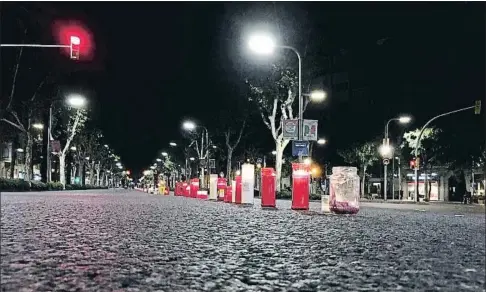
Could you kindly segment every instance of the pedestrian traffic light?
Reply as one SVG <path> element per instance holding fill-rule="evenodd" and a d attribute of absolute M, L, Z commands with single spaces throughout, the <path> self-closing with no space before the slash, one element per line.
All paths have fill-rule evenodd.
<path fill-rule="evenodd" d="M 79 60 L 80 52 L 80 44 L 81 42 L 79 37 L 75 36 L 71 36 L 70 39 L 70 58 L 73 60 Z"/>
<path fill-rule="evenodd" d="M 476 115 L 479 115 L 481 110 L 481 100 L 477 100 L 475 103 L 474 111 Z"/>
<path fill-rule="evenodd" d="M 410 169 L 415 169 L 415 159 L 412 159 L 410 162 Z"/>

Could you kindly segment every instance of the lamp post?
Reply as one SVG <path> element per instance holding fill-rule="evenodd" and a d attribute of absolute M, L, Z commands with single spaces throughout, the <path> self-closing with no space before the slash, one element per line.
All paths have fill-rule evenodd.
<path fill-rule="evenodd" d="M 202 157 L 204 156 L 204 145 L 203 141 L 205 140 L 206 150 L 206 166 L 208 170 L 208 176 L 210 173 L 209 157 L 210 155 L 209 138 L 209 134 L 208 130 L 205 126 L 199 125 L 194 124 L 196 123 L 189 121 L 187 121 L 183 123 L 183 129 L 189 131 L 193 131 L 198 127 L 204 128 L 203 129 L 203 131 L 201 139 L 201 153 L 197 155 L 201 155 L 199 156 Z M 204 167 L 202 167 L 200 176 L 201 184 L 205 183 L 204 182 Z"/>
<path fill-rule="evenodd" d="M 406 124 L 410 123 L 411 119 L 409 116 L 403 116 L 401 117 L 389 119 L 387 123 L 386 123 L 383 143 L 380 152 L 384 159 L 388 159 L 393 158 L 393 148 L 390 146 L 389 141 L 389 126 L 390 122 L 394 121 L 398 121 L 399 123 Z M 386 202 L 387 198 L 387 189 L 388 185 L 387 176 L 387 164 L 389 163 L 384 163 L 384 199 Z"/>
<path fill-rule="evenodd" d="M 315 91 L 309 94 L 302 94 L 302 59 L 300 54 L 298 50 L 292 46 L 284 45 L 277 45 L 272 37 L 268 35 L 262 34 L 257 34 L 250 37 L 249 42 L 249 48 L 254 52 L 261 55 L 270 55 L 274 52 L 275 48 L 286 49 L 293 51 L 296 55 L 298 59 L 298 137 L 299 141 L 303 141 L 303 97 L 307 96 L 316 101 L 321 101 L 325 99 L 327 95 L 326 92 L 319 90 L 320 91 Z M 302 161 L 302 155 L 298 158 Z"/>
<path fill-rule="evenodd" d="M 46 182 L 51 182 L 52 175 L 51 166 L 51 141 L 54 140 L 52 136 L 52 118 L 53 120 L 52 113 L 54 101 L 55 102 L 59 100 L 52 100 L 49 105 L 49 115 L 47 129 L 46 157 L 46 167 L 47 171 L 46 176 Z M 67 104 L 75 108 L 79 109 L 84 107 L 86 103 L 86 99 L 84 96 L 77 94 L 73 94 L 68 96 L 66 100 Z"/>
<path fill-rule="evenodd" d="M 419 147 L 423 133 L 429 124 L 433 122 L 435 120 L 441 117 L 450 115 L 456 113 L 471 109 L 475 109 L 475 114 L 479 114 L 481 109 L 481 103 L 480 101 L 476 101 L 475 105 L 455 110 L 438 115 L 430 119 L 422 128 L 417 138 L 417 140 L 415 144 L 414 155 L 416 159 L 418 157 Z M 415 167 L 414 175 L 415 177 L 415 182 L 414 191 L 415 201 L 419 201 L 418 191 L 419 189 L 419 168 Z"/>

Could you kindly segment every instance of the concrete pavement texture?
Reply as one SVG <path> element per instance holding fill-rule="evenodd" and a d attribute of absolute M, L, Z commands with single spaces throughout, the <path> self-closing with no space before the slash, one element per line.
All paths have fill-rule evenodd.
<path fill-rule="evenodd" d="M 484 209 L 453 205 L 446 208 L 432 206 L 365 203 L 357 215 L 319 215 L 319 203 L 311 203 L 311 212 L 290 211 L 290 201 L 278 201 L 278 210 L 261 210 L 258 199 L 254 207 L 241 207 L 229 204 L 179 197 L 154 195 L 128 190 L 94 190 L 70 192 L 1 193 L 1 291 L 455 291 L 485 291 L 485 220 Z"/>

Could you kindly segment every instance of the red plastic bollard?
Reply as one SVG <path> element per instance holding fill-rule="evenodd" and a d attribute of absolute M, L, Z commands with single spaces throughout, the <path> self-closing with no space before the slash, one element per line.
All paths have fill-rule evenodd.
<path fill-rule="evenodd" d="M 231 186 L 227 186 L 226 189 L 224 200 L 225 203 L 231 203 L 232 201 L 232 188 Z"/>
<path fill-rule="evenodd" d="M 208 194 L 206 190 L 198 190 L 197 193 L 197 199 L 201 199 L 206 200 L 208 199 Z"/>
<path fill-rule="evenodd" d="M 304 163 L 292 163 L 292 171 L 293 169 L 292 178 L 293 182 L 292 187 L 292 201 L 291 210 L 309 210 L 309 195 L 310 187 L 309 189 L 310 177 L 310 166 Z"/>
<path fill-rule="evenodd" d="M 197 178 L 193 178 L 195 179 L 191 179 L 190 190 L 190 197 L 192 198 L 196 198 L 197 196 L 197 192 L 199 189 L 199 179 Z"/>
<path fill-rule="evenodd" d="M 190 187 L 188 183 L 187 182 L 183 182 L 182 185 L 183 196 L 185 197 L 189 197 L 190 191 Z"/>
<path fill-rule="evenodd" d="M 227 185 L 226 178 L 221 178 L 220 176 L 217 181 L 217 187 L 218 201 L 224 201 L 226 190 Z"/>
<path fill-rule="evenodd" d="M 241 204 L 242 200 L 242 179 L 241 175 L 237 176 L 235 178 L 236 185 L 235 188 L 236 195 L 235 193 L 235 203 L 237 204 Z"/>
<path fill-rule="evenodd" d="M 276 174 L 274 168 L 262 168 L 261 171 L 261 208 L 276 208 Z"/>
<path fill-rule="evenodd" d="M 174 192 L 174 196 L 179 196 L 180 194 L 180 187 L 181 183 L 180 182 L 176 182 Z"/>

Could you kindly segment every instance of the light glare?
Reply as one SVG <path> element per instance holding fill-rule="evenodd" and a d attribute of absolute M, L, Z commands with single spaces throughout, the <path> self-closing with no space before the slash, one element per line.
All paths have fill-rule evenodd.
<path fill-rule="evenodd" d="M 258 54 L 267 55 L 268 55 L 272 54 L 275 48 L 275 43 L 272 38 L 266 35 L 255 35 L 250 38 L 249 43 L 249 48 L 254 52 Z"/>

